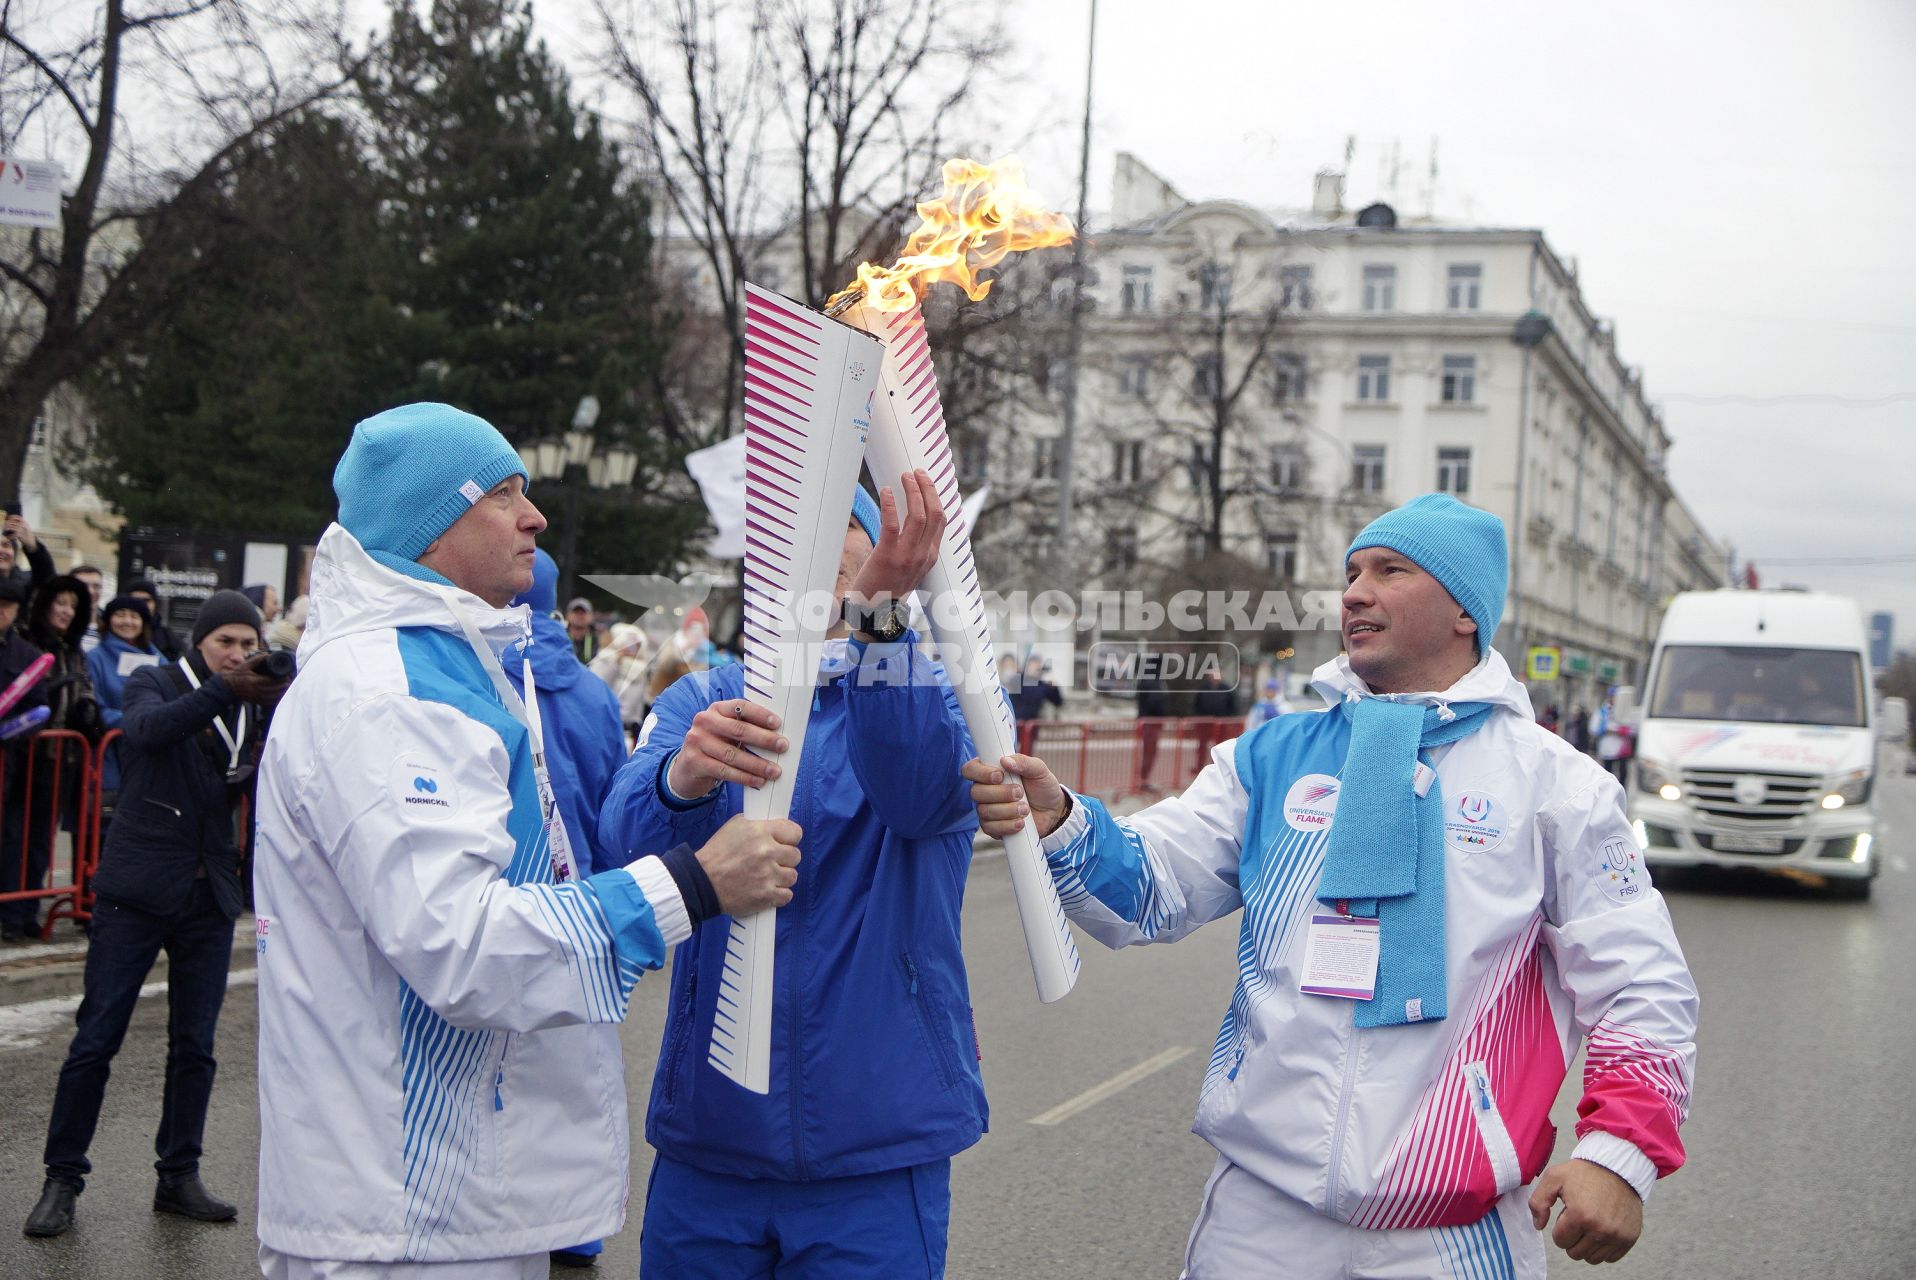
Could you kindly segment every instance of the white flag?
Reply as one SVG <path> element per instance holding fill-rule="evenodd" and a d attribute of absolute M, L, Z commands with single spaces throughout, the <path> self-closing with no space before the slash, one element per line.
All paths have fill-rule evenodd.
<path fill-rule="evenodd" d="M 685 455 L 686 468 L 699 486 L 716 531 L 706 552 L 717 559 L 741 559 L 744 553 L 745 501 L 745 436 L 739 433 L 713 446 Z"/>

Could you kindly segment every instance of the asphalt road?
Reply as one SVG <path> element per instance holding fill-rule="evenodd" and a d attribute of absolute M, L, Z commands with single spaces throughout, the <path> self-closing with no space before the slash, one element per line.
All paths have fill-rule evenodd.
<path fill-rule="evenodd" d="M 1915 780 L 1893 775 L 1882 783 L 1889 822 L 1888 865 L 1870 904 L 1835 903 L 1798 884 L 1687 879 L 1664 884 L 1703 996 L 1700 1066 L 1686 1168 L 1657 1188 L 1640 1246 L 1608 1276 L 1903 1280 L 1916 1275 L 1915 1110 L 1908 1097 L 1916 1046 L 1907 1010 L 1916 1005 Z M 1003 859 L 980 860 L 967 902 L 967 943 L 992 1112 L 992 1133 L 955 1163 L 950 1276 L 1114 1280 L 1175 1277 L 1210 1153 L 1187 1129 L 1206 1053 L 1233 979 L 1235 924 L 1225 921 L 1175 946 L 1112 953 L 1083 941 L 1086 970 L 1076 990 L 1058 1006 L 1038 1006 L 1018 939 Z M 93 1156 L 96 1169 L 73 1232 L 53 1242 L 28 1241 L 16 1232 L 40 1187 L 39 1146 L 68 1024 L 57 1006 L 0 1011 L 0 1274 L 8 1280 L 63 1277 L 217 1280 L 254 1276 L 252 1220 L 256 1124 L 253 1097 L 254 1007 L 250 985 L 235 985 L 221 1026 L 221 1073 L 204 1172 L 210 1186 L 243 1204 L 240 1224 L 209 1228 L 151 1214 L 151 1158 L 164 1052 L 164 1000 L 144 1000 L 116 1067 Z M 632 1097 L 645 1098 L 662 1019 L 663 982 L 645 980 L 624 1033 Z M 636 1224 L 609 1245 L 598 1274 L 630 1278 L 637 1269 Z M 1557 1108 L 1566 1151 L 1577 1091 L 1574 1073 Z M 1587 1268 L 1554 1255 L 1552 1277 L 1583 1275 Z M 634 1185 L 643 1187 L 649 1151 L 635 1147 Z"/>

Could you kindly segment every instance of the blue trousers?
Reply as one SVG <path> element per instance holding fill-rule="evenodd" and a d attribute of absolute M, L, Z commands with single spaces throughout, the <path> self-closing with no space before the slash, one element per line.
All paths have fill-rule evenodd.
<path fill-rule="evenodd" d="M 941 1280 L 944 1274 L 950 1203 L 948 1159 L 884 1173 L 802 1182 L 743 1178 L 707 1172 L 660 1155 L 654 1161 L 643 1218 L 640 1280 Z"/>
<path fill-rule="evenodd" d="M 208 881 L 199 880 L 179 915 L 160 916 L 103 900 L 97 902 L 91 924 L 77 1029 L 58 1078 L 44 1158 L 48 1176 L 80 1189 L 91 1167 L 86 1155 L 97 1124 L 113 1057 L 119 1050 L 145 980 L 162 948 L 168 956 L 168 1047 L 161 1118 L 155 1141 L 158 1181 L 169 1185 L 196 1176 L 216 1063 L 214 1056 L 215 1031 L 226 988 L 235 924 L 217 907 Z"/>

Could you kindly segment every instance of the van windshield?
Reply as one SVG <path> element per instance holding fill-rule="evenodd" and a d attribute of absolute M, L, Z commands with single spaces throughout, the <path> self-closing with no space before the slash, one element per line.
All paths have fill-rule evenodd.
<path fill-rule="evenodd" d="M 1859 654 L 1840 650 L 1788 649 L 1688 645 L 1666 647 L 1662 653 L 1649 716 L 1665 718 L 1856 727 L 1864 726 L 1864 686 Z"/>

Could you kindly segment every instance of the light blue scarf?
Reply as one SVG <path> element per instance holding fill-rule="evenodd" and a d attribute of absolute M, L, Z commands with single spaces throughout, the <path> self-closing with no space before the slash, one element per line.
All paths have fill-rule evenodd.
<path fill-rule="evenodd" d="M 1443 1019 L 1447 1014 L 1443 832 L 1444 807 L 1441 780 L 1434 780 L 1422 798 L 1415 793 L 1415 772 L 1421 751 L 1465 738 L 1488 722 L 1491 703 L 1456 703 L 1441 707 L 1367 697 L 1341 707 L 1352 723 L 1335 818 L 1328 841 L 1317 896 L 1324 904 L 1347 902 L 1350 914 L 1379 918 L 1380 954 L 1374 998 L 1357 1003 L 1355 1025 L 1373 1027 Z"/>

